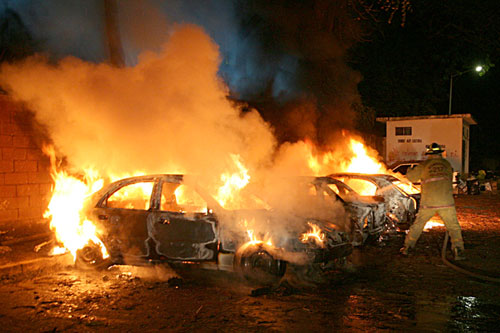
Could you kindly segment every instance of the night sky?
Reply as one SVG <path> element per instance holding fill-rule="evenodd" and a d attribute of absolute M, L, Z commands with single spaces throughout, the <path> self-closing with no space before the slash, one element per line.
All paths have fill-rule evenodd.
<path fill-rule="evenodd" d="M 375 117 L 435 114 L 448 114 L 449 75 L 469 70 L 479 64 L 489 64 L 491 68 L 481 77 L 472 71 L 454 78 L 452 113 L 470 113 L 479 124 L 472 129 L 471 150 L 471 168 L 500 169 L 500 141 L 496 135 L 500 119 L 498 108 L 500 96 L 500 2 L 493 0 L 459 0 L 453 1 L 415 0 L 404 6 L 401 1 L 333 1 L 265 0 L 243 1 L 119 1 L 118 18 L 126 66 L 134 66 L 139 53 L 145 49 L 156 50 L 165 41 L 172 26 L 179 23 L 192 23 L 202 26 L 219 46 L 222 57 L 220 75 L 229 86 L 233 98 L 258 108 L 265 119 L 274 124 L 279 141 L 293 141 L 307 137 L 320 144 L 329 144 L 334 129 L 343 127 L 376 134 Z M 55 60 L 70 55 L 94 62 L 107 61 L 104 18 L 102 1 L 39 1 L 2 1 L 0 20 L 1 61 L 12 61 L 34 53 L 43 52 Z M 290 123 L 296 113 L 304 113 L 301 125 Z M 383 6 L 391 3 L 399 5 L 391 9 Z M 363 5 L 375 4 L 368 12 Z M 141 28 L 143 35 L 136 36 Z M 309 121 L 311 126 L 302 126 Z"/>

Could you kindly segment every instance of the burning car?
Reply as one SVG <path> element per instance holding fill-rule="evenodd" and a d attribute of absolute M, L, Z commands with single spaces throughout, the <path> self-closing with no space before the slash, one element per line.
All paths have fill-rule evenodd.
<path fill-rule="evenodd" d="M 186 176 L 161 174 L 133 177 L 113 182 L 93 195 L 87 203 L 86 215 L 96 226 L 97 234 L 103 245 L 92 243 L 79 250 L 77 254 L 77 264 L 84 267 L 97 267 L 112 264 L 139 264 L 162 262 L 178 265 L 193 265 L 220 270 L 237 271 L 248 280 L 264 283 L 272 283 L 282 278 L 288 266 L 301 267 L 316 265 L 328 265 L 345 259 L 352 251 L 352 247 L 344 233 L 336 229 L 334 225 L 323 223 L 319 220 L 297 220 L 295 230 L 285 229 L 276 223 L 279 216 L 269 208 L 230 210 L 224 208 L 194 181 Z M 108 260 L 102 259 L 101 246 L 105 246 L 110 256 Z"/>
<path fill-rule="evenodd" d="M 330 177 L 316 177 L 312 183 L 316 189 L 317 195 L 326 200 L 341 201 L 349 215 L 351 222 L 351 226 L 352 242 L 355 247 L 363 244 L 369 239 L 373 239 L 378 240 L 382 234 L 386 229 L 387 224 L 386 205 L 383 197 L 375 195 L 373 196 L 361 196 L 351 188 L 340 180 Z"/>
<path fill-rule="evenodd" d="M 410 184 L 406 184 L 402 182 L 397 178 L 393 176 L 385 174 L 370 174 L 348 173 L 336 173 L 328 176 L 328 177 L 342 181 L 352 188 L 361 195 L 374 195 L 381 196 L 385 199 L 388 216 L 394 227 L 405 231 L 415 220 L 419 205 L 420 195 L 419 190 Z"/>

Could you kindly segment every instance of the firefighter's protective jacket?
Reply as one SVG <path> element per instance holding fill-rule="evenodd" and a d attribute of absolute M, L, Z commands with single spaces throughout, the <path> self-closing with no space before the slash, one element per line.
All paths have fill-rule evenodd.
<path fill-rule="evenodd" d="M 407 174 L 407 178 L 412 182 L 418 182 L 420 179 L 421 187 L 421 200 L 420 207 L 421 209 L 432 208 L 439 208 L 454 207 L 454 202 L 452 184 L 453 170 L 449 162 L 439 155 L 429 155 L 428 158 L 417 166 L 411 169 Z"/>

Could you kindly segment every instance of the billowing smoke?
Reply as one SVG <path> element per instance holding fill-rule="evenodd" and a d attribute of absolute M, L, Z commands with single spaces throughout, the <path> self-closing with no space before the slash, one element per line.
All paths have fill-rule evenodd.
<path fill-rule="evenodd" d="M 349 68 L 346 63 L 346 52 L 351 45 L 360 38 L 360 25 L 351 15 L 348 1 L 286 1 L 282 0 L 264 1 L 238 2 L 236 14 L 240 20 L 241 34 L 247 47 L 238 59 L 247 66 L 239 66 L 239 80 L 236 84 L 242 99 L 247 100 L 258 108 L 265 118 L 275 125 L 279 141 L 295 141 L 308 138 L 322 145 L 328 144 L 334 141 L 340 129 L 353 128 L 355 115 L 351 107 L 360 101 L 357 85 L 361 79 L 360 74 Z"/>
<path fill-rule="evenodd" d="M 192 25 L 177 26 L 159 53 L 145 52 L 140 55 L 138 64 L 133 67 L 118 68 L 107 64 L 93 64 L 70 56 L 53 65 L 39 55 L 15 64 L 6 64 L 1 67 L 0 85 L 8 90 L 13 98 L 24 102 L 35 114 L 36 120 L 45 126 L 58 152 L 67 158 L 73 170 L 95 169 L 102 175 L 127 175 L 135 172 L 152 173 L 185 173 L 200 176 L 203 184 L 213 194 L 221 183 L 220 174 L 236 171 L 234 156 L 238 156 L 253 180 L 263 182 L 255 192 L 265 191 L 271 204 L 282 206 L 281 234 L 303 227 L 303 220 L 287 215 L 299 205 L 303 207 L 314 207 L 290 188 L 298 190 L 297 183 L 281 178 L 310 173 L 307 167 L 307 155 L 296 154 L 303 151 L 291 148 L 276 150 L 277 145 L 272 129 L 255 110 L 240 111 L 227 97 L 228 90 L 217 74 L 220 59 L 217 46 L 200 28 Z M 341 206 L 332 211 L 332 220 L 340 221 L 337 217 L 344 214 Z M 254 227 L 266 230 L 268 221 L 256 221 Z"/>
<path fill-rule="evenodd" d="M 206 0 L 202 2 L 174 0 L 168 2 L 156 0 L 141 1 L 121 0 L 117 4 L 117 16 L 126 64 L 132 67 L 139 62 L 138 55 L 147 50 L 159 51 L 173 24 L 190 22 L 202 26 L 220 47 L 221 60 L 218 72 L 228 86 L 233 99 L 245 101 L 259 110 L 264 119 L 273 125 L 279 142 L 289 141 L 293 142 L 306 138 L 325 146 L 336 140 L 340 129 L 354 127 L 356 118 L 351 105 L 360 103 L 357 85 L 361 78 L 359 73 L 349 68 L 346 63 L 346 50 L 362 37 L 361 23 L 353 18 L 350 1 L 287 1 L 283 0 L 233 1 Z M 83 59 L 98 62 L 107 58 L 103 0 L 94 0 L 82 2 L 54 1 L 40 3 L 28 0 L 4 2 L 10 7 L 17 11 L 40 43 L 40 48 L 52 56 L 59 57 L 71 54 Z"/>
<path fill-rule="evenodd" d="M 104 174 L 114 173 L 119 174 L 137 170 L 150 173 L 154 172 L 221 173 L 227 166 L 229 154 L 239 154 L 246 165 L 253 168 L 269 160 L 275 145 L 274 137 L 270 128 L 255 111 L 240 113 L 227 98 L 227 89 L 217 75 L 219 57 L 218 48 L 200 28 L 193 26 L 178 27 L 160 53 L 145 52 L 141 55 L 139 63 L 134 67 L 118 68 L 105 64 L 93 64 L 71 57 L 63 59 L 56 65 L 50 65 L 41 57 L 30 58 L 17 65 L 5 65 L 2 70 L 2 86 L 10 88 L 12 97 L 27 102 L 30 108 L 36 111 L 37 120 L 48 127 L 57 149 L 68 158 L 72 164 L 80 168 L 94 168 Z"/>
<path fill-rule="evenodd" d="M 335 140 L 338 158 L 329 173 L 351 154 L 339 129 L 351 126 L 354 118 L 350 106 L 358 100 L 356 85 L 360 77 L 348 68 L 343 60 L 346 46 L 327 24 L 331 18 L 315 21 L 298 14 L 302 10 L 316 13 L 320 8 L 303 6 L 297 1 L 275 23 L 261 13 L 276 10 L 274 6 L 266 7 L 263 2 L 254 7 L 237 2 L 220 10 L 224 18 L 231 17 L 240 35 L 229 41 L 244 40 L 243 46 L 231 51 L 224 45 L 221 53 L 218 46 L 200 27 L 193 25 L 173 25 L 156 16 L 146 25 L 139 24 L 147 19 L 150 8 L 125 1 L 119 15 L 135 24 L 126 24 L 121 27 L 127 37 L 123 40 L 126 56 L 137 54 L 137 60 L 128 58 L 126 67 L 118 68 L 105 63 L 94 63 L 70 56 L 56 62 L 39 55 L 18 63 L 1 66 L 0 84 L 13 98 L 24 102 L 35 114 L 36 120 L 46 127 L 57 150 L 75 171 L 91 168 L 103 175 L 122 176 L 137 172 L 148 173 L 184 173 L 198 175 L 212 192 L 220 183 L 221 173 L 235 171 L 235 155 L 242 162 L 257 185 L 255 192 L 266 193 L 266 198 L 281 215 L 280 234 L 285 235 L 291 229 L 304 228 L 304 221 L 300 216 L 309 216 L 314 212 L 326 212 L 327 216 L 316 216 L 341 225 L 345 224 L 345 212 L 339 202 L 326 210 L 310 200 L 311 196 L 299 191 L 298 181 L 287 177 L 313 174 L 308 159 L 313 144 L 298 140 L 307 138 L 316 143 L 328 144 Z M 248 14 L 249 22 L 240 17 L 226 14 L 232 11 Z M 257 220 L 255 227 L 266 231 L 268 225 Z M 228 26 L 223 25 L 213 31 L 221 31 Z M 251 107 L 259 107 L 260 113 Z"/>

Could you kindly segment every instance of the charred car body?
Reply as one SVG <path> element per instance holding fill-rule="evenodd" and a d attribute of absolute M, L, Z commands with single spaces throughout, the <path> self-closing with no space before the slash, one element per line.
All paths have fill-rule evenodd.
<path fill-rule="evenodd" d="M 342 181 L 362 195 L 366 194 L 371 195 L 382 196 L 386 202 L 387 215 L 392 226 L 391 227 L 406 231 L 415 220 L 419 205 L 420 197 L 418 190 L 411 186 L 412 194 L 407 193 L 402 187 L 403 185 L 399 179 L 393 176 L 385 174 L 369 174 L 347 173 L 336 173 L 328 176 L 328 177 Z"/>
<path fill-rule="evenodd" d="M 300 221 L 300 230 L 288 230 L 272 229 L 274 225 L 279 225 L 273 212 L 265 209 L 227 210 L 220 206 L 218 202 L 199 187 L 182 175 L 149 175 L 124 179 L 110 184 L 93 195 L 87 204 L 87 218 L 93 221 L 99 231 L 99 235 L 110 255 L 110 259 L 105 262 L 95 245 L 91 244 L 80 250 L 77 256 L 77 264 L 90 267 L 115 263 L 140 264 L 155 262 L 164 262 L 177 265 L 198 265 L 203 267 L 221 270 L 238 271 L 246 278 L 261 283 L 269 283 L 282 277 L 288 265 L 298 266 L 323 265 L 342 260 L 353 250 L 345 234 L 329 225 L 322 225 L 320 221 Z M 259 221 L 260 229 L 265 226 L 266 239 L 259 239 L 263 234 L 262 230 L 255 231 L 256 238 L 250 240 L 246 228 L 252 226 L 252 221 Z M 301 234 L 306 233 L 313 223 L 319 228 L 320 237 L 304 238 Z"/>
<path fill-rule="evenodd" d="M 380 196 L 361 196 L 343 182 L 334 178 L 328 177 L 316 177 L 312 183 L 315 187 L 317 193 L 322 199 L 327 200 L 331 199 L 342 202 L 349 215 L 351 222 L 351 228 L 352 242 L 353 246 L 358 246 L 363 244 L 369 239 L 378 240 L 387 227 L 387 223 L 386 206 L 384 198 Z"/>

